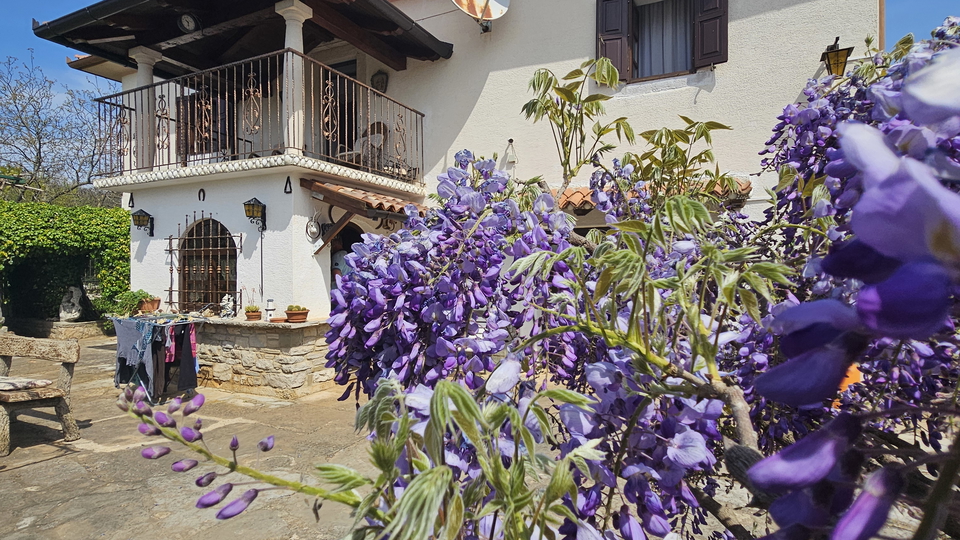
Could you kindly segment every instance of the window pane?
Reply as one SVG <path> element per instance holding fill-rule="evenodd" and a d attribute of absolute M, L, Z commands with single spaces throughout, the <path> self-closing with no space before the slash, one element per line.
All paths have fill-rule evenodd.
<path fill-rule="evenodd" d="M 692 29 L 691 0 L 663 0 L 637 6 L 638 23 L 637 27 L 638 41 L 636 65 L 638 70 L 637 77 L 641 78 L 689 70 L 691 66 Z"/>

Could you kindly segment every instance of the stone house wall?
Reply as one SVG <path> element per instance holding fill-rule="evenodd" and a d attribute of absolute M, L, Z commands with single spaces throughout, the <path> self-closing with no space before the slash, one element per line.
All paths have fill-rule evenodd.
<path fill-rule="evenodd" d="M 211 387 L 238 392 L 272 396 L 285 399 L 294 399 L 332 387 L 334 370 L 324 367 L 327 350 L 324 335 L 329 328 L 325 322 L 317 321 L 296 324 L 284 323 L 250 322 L 231 319 L 209 321 L 197 328 L 197 350 L 200 367 L 198 382 L 201 387 Z"/>

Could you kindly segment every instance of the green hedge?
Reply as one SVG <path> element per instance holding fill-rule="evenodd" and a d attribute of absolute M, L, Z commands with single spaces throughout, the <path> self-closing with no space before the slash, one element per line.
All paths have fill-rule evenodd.
<path fill-rule="evenodd" d="M 70 285 L 78 285 L 88 260 L 94 261 L 103 297 L 94 303 L 98 311 L 110 311 L 117 295 L 129 290 L 130 254 L 129 214 L 121 208 L 66 207 L 42 203 L 15 203 L 0 201 L 0 274 L 10 298 L 35 316 L 55 316 L 61 299 Z M 34 300 L 28 309 L 24 302 L 29 298 Z"/>

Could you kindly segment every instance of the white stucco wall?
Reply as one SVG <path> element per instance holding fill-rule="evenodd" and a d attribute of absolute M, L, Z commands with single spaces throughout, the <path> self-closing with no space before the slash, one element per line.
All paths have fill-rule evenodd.
<path fill-rule="evenodd" d="M 452 58 L 435 62 L 410 61 L 407 71 L 391 73 L 388 95 L 425 113 L 425 139 L 428 191 L 435 187 L 435 176 L 446 169 L 456 151 L 465 147 L 488 157 L 497 151 L 505 168 L 512 170 L 502 159 L 509 139 L 513 137 L 519 161 L 514 172 L 522 179 L 542 174 L 553 183 L 559 183 L 560 170 L 549 125 L 528 123 L 520 114 L 521 106 L 532 97 L 526 86 L 535 69 L 545 66 L 561 76 L 596 54 L 595 0 L 522 0 L 513 2 L 505 16 L 493 22 L 493 31 L 482 35 L 476 22 L 445 0 L 397 0 L 393 2 L 438 38 L 455 44 Z M 863 54 L 863 37 L 879 35 L 879 0 L 729 0 L 729 61 L 697 74 L 625 85 L 613 93 L 614 99 L 606 102 L 610 119 L 626 115 L 637 132 L 665 126 L 682 127 L 679 113 L 697 120 L 715 120 L 734 127 L 733 131 L 715 133 L 714 150 L 722 170 L 743 174 L 760 172 L 759 153 L 784 105 L 796 101 L 808 78 L 821 74 L 820 54 L 839 34 L 842 46 L 855 46 L 854 58 Z M 766 198 L 754 177 L 754 201 Z M 586 174 L 576 183 L 586 185 Z"/>
<path fill-rule="evenodd" d="M 319 211 L 322 223 L 327 220 L 327 205 L 311 198 L 309 192 L 299 186 L 300 171 L 292 169 L 244 176 L 233 173 L 177 181 L 149 184 L 132 192 L 135 204 L 131 210 L 143 209 L 154 216 L 155 225 L 153 238 L 144 231 L 133 228 L 131 232 L 131 289 L 143 289 L 162 298 L 165 309 L 170 283 L 168 237 L 172 235 L 176 246 L 177 240 L 200 215 L 218 220 L 233 234 L 242 234 L 242 248 L 237 261 L 238 287 L 243 290 L 243 303 L 266 307 L 267 298 L 274 298 L 279 317 L 288 304 L 299 304 L 310 308 L 310 319 L 327 317 L 330 309 L 330 249 L 325 249 L 318 255 L 313 255 L 320 241 L 311 242 L 305 231 L 307 222 Z M 255 197 L 267 206 L 267 226 L 262 239 L 257 229 L 244 215 L 243 202 Z M 358 218 L 353 221 L 365 231 L 373 230 L 375 222 Z M 286 195 L 283 191 L 289 173 L 294 193 Z M 205 189 L 205 201 L 199 201 L 198 190 Z M 173 274 L 173 290 L 179 287 L 178 276 Z M 334 209 L 334 220 L 342 215 L 342 210 Z M 262 291 L 261 295 L 261 253 L 263 258 Z M 127 205 L 127 194 L 122 204 Z"/>

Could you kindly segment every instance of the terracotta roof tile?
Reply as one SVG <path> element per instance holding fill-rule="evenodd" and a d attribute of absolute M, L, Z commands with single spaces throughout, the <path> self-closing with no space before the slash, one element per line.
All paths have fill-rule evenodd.
<path fill-rule="evenodd" d="M 422 216 L 426 212 L 426 207 L 419 203 L 398 198 L 393 196 L 381 194 L 351 187 L 314 180 L 304 180 L 312 183 L 311 189 L 316 192 L 322 193 L 326 192 L 347 197 L 361 203 L 370 209 L 400 214 L 405 213 L 405 206 L 413 204 Z"/>

